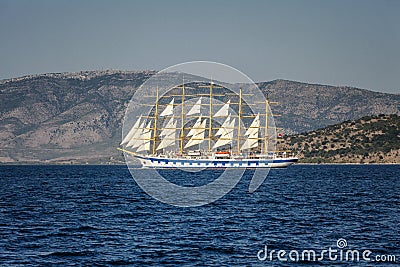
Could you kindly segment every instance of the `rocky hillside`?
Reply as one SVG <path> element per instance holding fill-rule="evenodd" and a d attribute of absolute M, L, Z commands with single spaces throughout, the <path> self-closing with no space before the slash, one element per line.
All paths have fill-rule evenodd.
<path fill-rule="evenodd" d="M 281 150 L 290 150 L 299 152 L 300 162 L 332 163 L 400 163 L 400 116 L 395 115 L 389 115 L 367 116 L 357 120 L 351 120 L 306 133 L 288 136 L 278 142 L 278 148 Z"/>
<path fill-rule="evenodd" d="M 150 71 L 85 71 L 83 72 L 35 75 L 0 81 L 0 163 L 38 162 L 93 163 L 118 162 L 123 159 L 115 148 L 120 143 L 122 122 L 126 106 L 136 88 L 155 73 Z M 269 95 L 270 100 L 281 102 L 271 109 L 282 116 L 277 119 L 277 126 L 283 128 L 287 134 L 312 130 L 345 120 L 358 118 L 366 115 L 400 113 L 400 95 L 386 94 L 353 88 L 316 85 L 280 80 L 270 82 L 260 83 L 260 88 Z"/>
<path fill-rule="evenodd" d="M 121 126 L 126 107 L 136 88 L 152 75 L 152 72 L 135 72 L 105 71 L 103 72 L 84 72 L 65 74 L 47 74 L 35 76 L 31 76 L 3 81 L 0 86 L 0 162 L 55 162 L 92 163 L 109 161 L 119 155 L 115 149 L 121 137 Z"/>
<path fill-rule="evenodd" d="M 400 95 L 381 93 L 356 88 L 339 86 L 339 87 L 324 85 L 310 84 L 281 80 L 275 80 L 275 81 L 260 83 L 259 86 L 263 91 L 273 101 L 278 101 L 280 105 L 274 105 L 271 107 L 274 113 L 282 115 L 276 118 L 277 126 L 284 128 L 284 132 L 288 134 L 306 132 L 344 121 L 357 119 L 367 115 L 392 114 L 400 114 Z"/>

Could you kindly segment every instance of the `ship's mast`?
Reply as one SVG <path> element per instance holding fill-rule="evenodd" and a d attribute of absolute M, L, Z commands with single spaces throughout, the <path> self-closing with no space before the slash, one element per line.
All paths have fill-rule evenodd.
<path fill-rule="evenodd" d="M 269 98 L 267 93 L 266 97 L 265 102 L 258 102 L 261 103 L 265 103 L 265 134 L 264 138 L 262 138 L 264 141 L 264 154 L 267 154 L 268 150 L 268 146 L 269 134 L 268 132 L 269 128 L 269 118 L 268 118 L 270 113 L 269 110 L 269 106 L 272 104 L 279 104 L 279 102 L 273 102 L 269 101 Z M 274 116 L 279 116 L 281 115 L 271 113 L 271 116 L 276 117 Z"/>
<path fill-rule="evenodd" d="M 157 84 L 156 91 L 156 99 L 155 112 L 154 116 L 153 137 L 153 143 L 152 154 L 154 155 L 156 152 L 156 146 L 157 130 L 158 114 L 158 110 L 159 92 L 158 86 Z"/>
<path fill-rule="evenodd" d="M 268 138 L 268 111 L 269 107 L 268 102 L 268 97 L 267 95 L 265 102 L 265 128 L 264 145 L 264 153 L 266 156 L 268 148 L 268 146 L 267 148 Z"/>
<path fill-rule="evenodd" d="M 184 110 L 185 92 L 185 86 L 184 79 L 183 77 L 182 86 L 182 96 L 181 113 L 181 126 L 180 143 L 180 154 L 184 153 L 183 152 L 183 148 L 184 134 Z"/>
<path fill-rule="evenodd" d="M 210 103 L 209 108 L 209 128 L 208 145 L 208 152 L 212 151 L 211 150 L 211 146 L 212 130 L 212 103 L 213 97 L 212 99 L 213 87 L 213 83 L 211 79 L 210 84 L 210 94 L 209 99 Z"/>
<path fill-rule="evenodd" d="M 237 150 L 238 156 L 240 153 L 240 136 L 241 126 L 242 108 L 242 88 L 240 88 L 239 95 L 239 99 L 238 116 L 238 125 L 237 142 Z"/>
<path fill-rule="evenodd" d="M 217 85 L 215 86 L 213 85 L 212 78 L 210 81 L 210 85 L 208 86 L 198 86 L 201 88 L 209 88 L 209 102 L 210 100 L 209 107 L 209 115 L 208 117 L 209 123 L 208 146 L 208 151 L 210 154 L 211 150 L 211 143 L 213 135 L 212 134 L 213 129 L 212 126 L 213 108 L 212 99 L 213 101 L 213 96 L 224 96 L 219 94 L 215 95 L 213 93 L 213 88 L 224 88 L 222 87 Z"/>

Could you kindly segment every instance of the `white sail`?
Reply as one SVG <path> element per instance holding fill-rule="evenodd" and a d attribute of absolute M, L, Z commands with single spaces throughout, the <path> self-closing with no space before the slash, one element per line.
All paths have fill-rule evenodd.
<path fill-rule="evenodd" d="M 258 134 L 259 129 L 260 125 L 260 121 L 259 114 L 257 114 L 257 115 L 250 126 L 247 130 L 245 134 L 245 136 L 251 135 Z"/>
<path fill-rule="evenodd" d="M 258 146 L 258 139 L 257 137 L 253 137 L 249 136 L 246 140 L 242 147 L 240 148 L 243 150 L 253 148 Z"/>
<path fill-rule="evenodd" d="M 201 112 L 201 106 L 202 98 L 200 97 L 197 102 L 193 106 L 186 115 L 189 116 L 189 115 L 198 114 Z"/>
<path fill-rule="evenodd" d="M 201 119 L 203 118 L 199 117 L 195 123 L 191 128 L 187 135 L 185 136 L 189 137 L 194 135 L 196 131 L 196 129 L 200 127 L 201 123 Z"/>
<path fill-rule="evenodd" d="M 140 122 L 142 118 L 142 116 L 140 116 L 138 120 L 135 123 L 131 129 L 125 137 L 120 144 L 121 145 L 128 143 L 129 141 L 132 137 L 139 129 Z"/>
<path fill-rule="evenodd" d="M 170 133 L 175 131 L 176 125 L 176 123 L 174 127 L 174 119 L 175 118 L 171 117 L 161 132 L 159 136 L 162 137 L 170 134 Z"/>
<path fill-rule="evenodd" d="M 152 135 L 151 120 L 147 125 L 145 129 L 144 128 L 142 134 L 140 138 L 141 144 L 137 149 L 136 152 L 145 151 L 149 151 L 150 149 L 151 133 Z"/>
<path fill-rule="evenodd" d="M 214 117 L 223 117 L 228 116 L 229 107 L 230 103 L 230 100 L 222 106 L 217 112 L 217 113 L 214 114 Z"/>
<path fill-rule="evenodd" d="M 233 133 L 235 125 L 236 119 L 237 118 L 233 118 L 233 119 L 230 124 L 229 124 L 227 128 L 229 129 L 229 131 Z"/>
<path fill-rule="evenodd" d="M 258 146 L 258 136 L 260 124 L 259 114 L 258 114 L 250 126 L 247 130 L 245 134 L 247 136 L 248 136 L 245 142 L 241 148 L 243 150 L 253 148 Z"/>
<path fill-rule="evenodd" d="M 227 131 L 227 129 L 231 122 L 230 121 L 231 119 L 231 115 L 229 114 L 227 118 L 220 127 L 215 135 L 215 136 L 219 136 L 223 134 Z"/>
<path fill-rule="evenodd" d="M 175 144 L 176 138 L 176 131 L 177 121 L 174 121 L 171 126 L 172 127 L 167 127 L 172 129 L 165 129 L 163 131 L 165 130 L 165 134 L 162 139 L 156 150 L 164 149 L 170 146 Z"/>
<path fill-rule="evenodd" d="M 130 147 L 134 148 L 138 147 L 141 143 L 139 139 L 141 135 L 144 130 L 145 125 L 146 121 L 143 121 L 140 125 L 137 130 L 133 135 L 127 144 L 126 147 Z"/>
<path fill-rule="evenodd" d="M 204 141 L 205 137 L 205 129 L 207 121 L 207 119 L 204 119 L 200 126 L 197 129 L 196 127 L 192 137 L 191 138 L 185 146 L 184 148 L 187 148 L 196 145 L 200 144 Z"/>
<path fill-rule="evenodd" d="M 173 115 L 174 103 L 174 97 L 164 110 L 159 116 L 161 117 L 166 116 Z"/>
<path fill-rule="evenodd" d="M 235 121 L 235 117 L 226 127 L 224 132 L 221 135 L 221 136 L 214 145 L 212 149 L 213 149 L 232 143 L 234 131 Z"/>

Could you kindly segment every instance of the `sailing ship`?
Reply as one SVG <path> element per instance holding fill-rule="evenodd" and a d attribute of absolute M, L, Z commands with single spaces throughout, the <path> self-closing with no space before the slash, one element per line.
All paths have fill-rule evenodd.
<path fill-rule="evenodd" d="M 185 84 L 175 88 L 181 89 L 180 94 L 159 96 L 158 88 L 156 89 L 155 102 L 154 108 L 149 116 L 140 115 L 123 139 L 118 149 L 138 159 L 144 168 L 192 168 L 196 169 L 217 168 L 284 168 L 298 161 L 298 157 L 287 151 L 268 151 L 268 144 L 271 140 L 268 129 L 274 126 L 269 126 L 269 103 L 267 97 L 263 103 L 266 111 L 262 114 L 243 114 L 243 92 L 240 88 L 237 102 L 233 103 L 229 100 L 222 104 L 212 103 L 216 94 L 212 90 L 220 87 L 211 81 L 208 85 L 198 86 L 209 89 L 209 93 L 185 94 Z M 248 127 L 243 123 L 243 119 L 252 120 Z M 229 110 L 233 105 L 238 106 L 234 114 Z M 161 103 L 164 97 L 170 98 L 169 102 Z M 214 110 L 217 105 L 222 105 L 215 114 Z M 188 101 L 188 96 L 198 101 Z M 218 124 L 217 119 L 224 122 Z M 261 125 L 262 118 L 265 123 Z M 178 97 L 178 103 L 174 97 Z M 206 115 L 202 111 L 206 110 Z M 159 112 L 160 108 L 164 109 Z"/>

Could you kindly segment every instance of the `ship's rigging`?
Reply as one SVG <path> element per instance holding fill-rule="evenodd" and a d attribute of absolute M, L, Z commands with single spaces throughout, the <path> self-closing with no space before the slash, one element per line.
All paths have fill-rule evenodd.
<path fill-rule="evenodd" d="M 269 106 L 268 99 L 265 99 L 265 113 L 243 115 L 242 89 L 240 88 L 237 102 L 233 102 L 229 98 L 224 104 L 214 103 L 214 96 L 222 96 L 221 94 L 215 95 L 214 88 L 223 88 L 211 82 L 207 85 L 200 85 L 199 88 L 209 88 L 209 94 L 200 93 L 196 94 L 191 93 L 190 97 L 198 98 L 194 104 L 187 103 L 185 87 L 184 83 L 175 89 L 181 89 L 181 95 L 166 96 L 160 97 L 157 87 L 155 98 L 154 113 L 149 116 L 140 115 L 120 144 L 126 149 L 132 150 L 136 153 L 142 152 L 152 155 L 165 152 L 169 148 L 175 146 L 179 141 L 179 154 L 184 154 L 187 149 L 191 149 L 202 144 L 207 140 L 207 149 L 202 150 L 206 154 L 210 154 L 222 147 L 229 146 L 231 153 L 237 155 L 257 148 L 265 154 L 268 152 L 268 141 L 270 140 L 268 132 L 268 112 Z M 252 119 L 251 123 L 247 128 L 242 121 L 242 119 Z M 160 101 L 163 97 L 167 97 L 171 100 L 166 104 L 161 104 Z M 216 127 L 214 120 L 219 118 L 223 119 L 223 123 Z M 191 121 L 195 119 L 193 126 L 186 126 L 186 120 Z M 265 125 L 261 125 L 261 117 L 265 116 Z M 234 104 L 238 106 L 235 114 L 232 113 Z M 202 113 L 203 107 L 208 108 L 208 114 Z M 204 102 L 204 97 L 209 98 L 208 104 Z M 177 103 L 174 99 L 178 97 L 182 100 Z M 185 113 L 185 107 L 189 106 L 190 109 Z M 264 136 L 261 138 L 261 131 L 263 127 Z M 233 147 L 233 142 L 236 142 L 236 151 Z M 220 106 L 214 114 L 212 111 Z M 165 122 L 159 126 L 160 121 Z M 245 130 L 244 134 L 240 133 Z M 158 111 L 162 108 L 161 112 Z"/>

